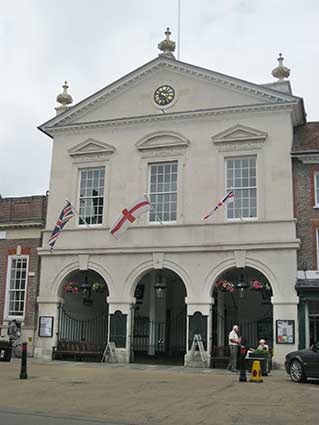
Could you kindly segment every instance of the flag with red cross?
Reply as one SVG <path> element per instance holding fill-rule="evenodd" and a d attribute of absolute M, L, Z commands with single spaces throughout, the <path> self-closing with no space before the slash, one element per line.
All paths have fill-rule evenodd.
<path fill-rule="evenodd" d="M 151 207 L 151 204 L 147 197 L 142 197 L 131 204 L 128 208 L 124 208 L 119 217 L 115 221 L 109 230 L 112 235 L 117 238 L 125 231 L 130 224 L 135 222 L 140 216 L 146 212 L 150 211 Z"/>

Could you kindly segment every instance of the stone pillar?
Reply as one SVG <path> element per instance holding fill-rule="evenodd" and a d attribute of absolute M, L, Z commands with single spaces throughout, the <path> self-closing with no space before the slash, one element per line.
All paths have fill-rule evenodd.
<path fill-rule="evenodd" d="M 127 340 L 127 314 L 123 314 L 120 310 L 115 310 L 114 314 L 110 314 L 110 332 L 109 341 L 114 342 L 116 347 L 119 348 L 126 348 Z"/>
<path fill-rule="evenodd" d="M 155 355 L 155 343 L 156 337 L 155 333 L 156 307 L 155 281 L 156 274 L 153 272 L 151 273 L 150 274 L 150 281 L 149 302 L 149 340 L 148 355 Z"/>
<path fill-rule="evenodd" d="M 225 332 L 225 328 L 224 307 L 224 294 L 221 290 L 217 291 L 218 296 L 217 303 L 217 346 L 224 346 L 225 344 L 225 337 L 224 339 Z"/>
<path fill-rule="evenodd" d="M 131 341 L 130 342 L 132 319 L 133 313 L 132 304 L 132 300 L 128 300 L 125 302 L 110 298 L 108 299 L 109 309 L 109 324 L 108 341 L 115 342 L 117 356 L 120 363 L 129 363 L 130 359 Z"/>
<path fill-rule="evenodd" d="M 194 367 L 203 367 L 199 351 L 196 351 L 193 359 L 190 359 L 189 356 L 193 340 L 194 334 L 200 334 L 202 338 L 203 342 L 204 348 L 207 354 L 210 354 L 211 344 L 212 314 L 212 299 L 210 303 L 187 303 L 187 345 L 185 359 L 185 366 Z M 210 362 L 210 355 L 208 355 L 208 365 Z"/>
<path fill-rule="evenodd" d="M 290 352 L 298 350 L 299 337 L 298 314 L 298 297 L 283 300 L 277 299 L 272 298 L 273 310 L 274 338 L 274 353 L 273 362 L 274 366 L 278 366 L 283 367 L 285 359 L 285 355 Z M 294 321 L 294 339 L 293 343 L 286 344 L 278 343 L 277 340 L 277 320 L 290 320 Z"/>
<path fill-rule="evenodd" d="M 34 354 L 35 358 L 50 360 L 52 359 L 52 347 L 57 345 L 58 324 L 59 312 L 59 304 L 63 304 L 64 302 L 63 298 L 55 297 L 46 298 L 42 297 L 37 297 L 38 309 L 38 319 L 36 336 Z M 39 320 L 40 316 L 46 316 L 53 317 L 53 333 L 52 337 L 42 337 L 38 336 L 38 332 Z"/>

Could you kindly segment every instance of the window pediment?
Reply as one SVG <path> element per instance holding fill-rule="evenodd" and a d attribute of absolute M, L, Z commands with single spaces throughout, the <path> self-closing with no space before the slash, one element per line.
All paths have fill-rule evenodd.
<path fill-rule="evenodd" d="M 185 148 L 190 144 L 189 140 L 182 135 L 176 132 L 155 132 L 145 136 L 136 143 L 136 148 L 140 151 L 159 149 Z"/>
<path fill-rule="evenodd" d="M 240 125 L 235 125 L 211 137 L 214 144 L 218 146 L 220 150 L 226 150 L 230 149 L 234 150 L 239 149 L 244 149 L 261 148 L 266 139 L 268 135 L 266 132 L 246 126 Z"/>
<path fill-rule="evenodd" d="M 69 156 L 76 158 L 93 158 L 104 157 L 114 153 L 116 149 L 115 147 L 106 143 L 97 140 L 92 138 L 90 138 L 68 150 Z"/>

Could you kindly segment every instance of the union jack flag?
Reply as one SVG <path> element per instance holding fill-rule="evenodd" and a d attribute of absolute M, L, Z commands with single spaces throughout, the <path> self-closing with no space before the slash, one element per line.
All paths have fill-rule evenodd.
<path fill-rule="evenodd" d="M 58 237 L 62 232 L 63 228 L 68 221 L 75 216 L 75 213 L 72 206 L 70 202 L 67 201 L 67 204 L 63 209 L 60 214 L 53 231 L 48 242 L 49 245 L 51 249 L 53 249 L 55 244 Z"/>
<path fill-rule="evenodd" d="M 227 192 L 227 193 L 217 204 L 214 209 L 211 210 L 206 213 L 202 218 L 202 220 L 206 220 L 207 219 L 218 209 L 222 206 L 224 205 L 224 203 L 228 200 L 234 200 L 234 192 L 231 190 Z"/>

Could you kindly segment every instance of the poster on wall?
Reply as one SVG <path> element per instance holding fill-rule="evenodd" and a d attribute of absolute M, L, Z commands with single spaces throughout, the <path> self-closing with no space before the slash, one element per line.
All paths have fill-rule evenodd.
<path fill-rule="evenodd" d="M 52 316 L 40 316 L 39 321 L 39 337 L 52 337 L 53 335 L 53 325 L 54 317 Z"/>
<path fill-rule="evenodd" d="M 276 323 L 276 342 L 279 344 L 294 344 L 295 337 L 294 332 L 294 320 L 277 320 Z"/>

